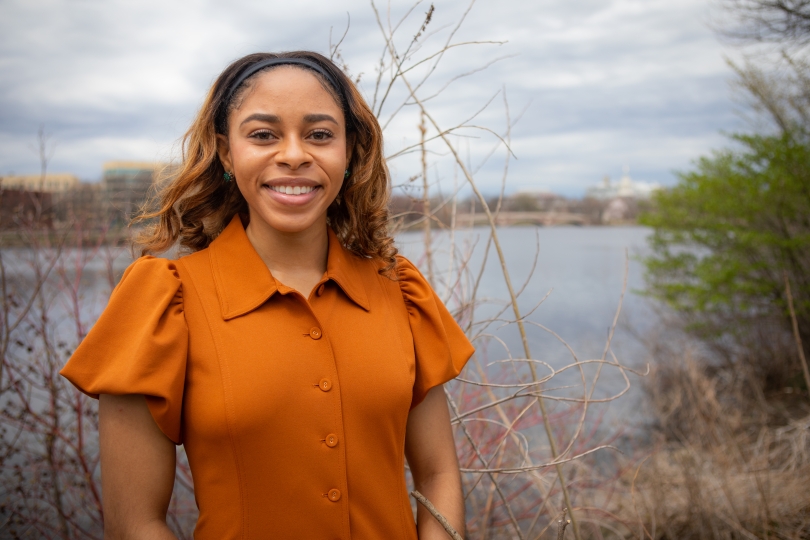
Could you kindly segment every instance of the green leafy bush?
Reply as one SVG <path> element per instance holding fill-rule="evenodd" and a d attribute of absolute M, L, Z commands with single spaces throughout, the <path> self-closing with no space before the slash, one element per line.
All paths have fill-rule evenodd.
<path fill-rule="evenodd" d="M 773 322 L 778 331 L 791 332 L 785 292 L 785 272 L 790 280 L 799 326 L 806 352 L 810 343 L 810 148 L 805 136 L 786 133 L 778 136 L 734 135 L 735 148 L 716 152 L 697 161 L 693 170 L 679 175 L 679 182 L 674 188 L 657 193 L 650 209 L 642 215 L 641 222 L 654 229 L 650 242 L 651 254 L 645 259 L 648 293 L 665 302 L 685 317 L 690 329 L 716 343 L 722 340 L 749 345 L 753 336 L 765 341 L 779 338 L 773 332 Z"/>

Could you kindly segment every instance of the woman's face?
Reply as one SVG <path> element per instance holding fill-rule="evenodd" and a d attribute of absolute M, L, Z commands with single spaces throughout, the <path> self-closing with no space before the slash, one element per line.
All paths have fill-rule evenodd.
<path fill-rule="evenodd" d="M 299 233 L 315 227 L 325 227 L 327 209 L 339 192 L 350 157 L 344 116 L 341 108 L 310 71 L 298 67 L 282 66 L 256 76 L 238 108 L 230 112 L 228 136 L 218 135 L 219 155 L 225 169 L 234 175 L 239 189 L 249 205 L 251 226 L 268 226 L 282 233 Z"/>

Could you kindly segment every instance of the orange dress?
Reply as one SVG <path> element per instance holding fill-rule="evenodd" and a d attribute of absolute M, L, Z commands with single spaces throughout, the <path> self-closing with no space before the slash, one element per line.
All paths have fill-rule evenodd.
<path fill-rule="evenodd" d="M 192 474 L 199 515 L 194 537 L 200 540 L 290 538 L 335 539 L 412 539 L 417 537 L 404 478 L 404 443 L 408 411 L 423 399 L 429 389 L 456 377 L 474 351 L 470 342 L 417 269 L 406 258 L 398 258 L 398 282 L 378 274 L 379 263 L 350 254 L 329 229 L 328 270 L 308 298 L 275 280 L 248 240 L 240 219 L 236 217 L 209 247 L 175 261 L 142 256 L 129 267 L 111 297 L 108 306 L 61 373 L 85 394 L 143 394 L 157 426 L 174 442 L 185 446 Z"/>

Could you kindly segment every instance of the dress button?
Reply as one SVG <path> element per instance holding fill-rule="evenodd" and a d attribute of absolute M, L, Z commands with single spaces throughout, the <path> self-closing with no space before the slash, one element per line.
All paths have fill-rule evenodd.
<path fill-rule="evenodd" d="M 337 489 L 331 489 L 328 493 L 328 497 L 330 501 L 335 502 L 339 500 L 341 496 L 341 492 Z"/>
<path fill-rule="evenodd" d="M 334 434 L 330 434 L 326 436 L 325 442 L 327 446 L 331 448 L 335 447 L 338 443 L 338 437 Z"/>
<path fill-rule="evenodd" d="M 316 294 L 318 295 L 316 296 L 321 296 L 323 293 L 325 288 L 324 284 L 321 284 L 318 288 Z"/>
<path fill-rule="evenodd" d="M 332 384 L 330 380 L 326 378 L 322 378 L 319 382 L 318 386 L 322 391 L 327 392 L 331 390 L 332 386 Z"/>
<path fill-rule="evenodd" d="M 321 330 L 316 327 L 311 328 L 311 329 L 309 334 L 312 339 L 317 340 L 321 338 L 322 334 Z"/>

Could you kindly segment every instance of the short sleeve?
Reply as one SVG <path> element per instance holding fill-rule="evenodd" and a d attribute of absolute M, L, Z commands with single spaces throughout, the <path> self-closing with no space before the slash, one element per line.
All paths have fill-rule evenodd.
<path fill-rule="evenodd" d="M 414 344 L 416 363 L 411 409 L 422 402 L 429 390 L 454 378 L 458 375 L 474 352 L 473 347 L 463 331 L 433 290 L 427 281 L 412 263 L 399 255 L 397 263 L 397 272 L 400 286 L 407 311 Z"/>
<path fill-rule="evenodd" d="M 85 394 L 95 398 L 102 394 L 122 395 L 131 394 L 143 394 L 153 418 L 166 436 L 177 444 L 181 444 L 181 415 L 188 344 L 188 332 L 183 309 L 182 284 L 174 262 L 147 256 L 139 258 L 128 267 L 112 294 L 106 308 L 60 373 Z"/>

